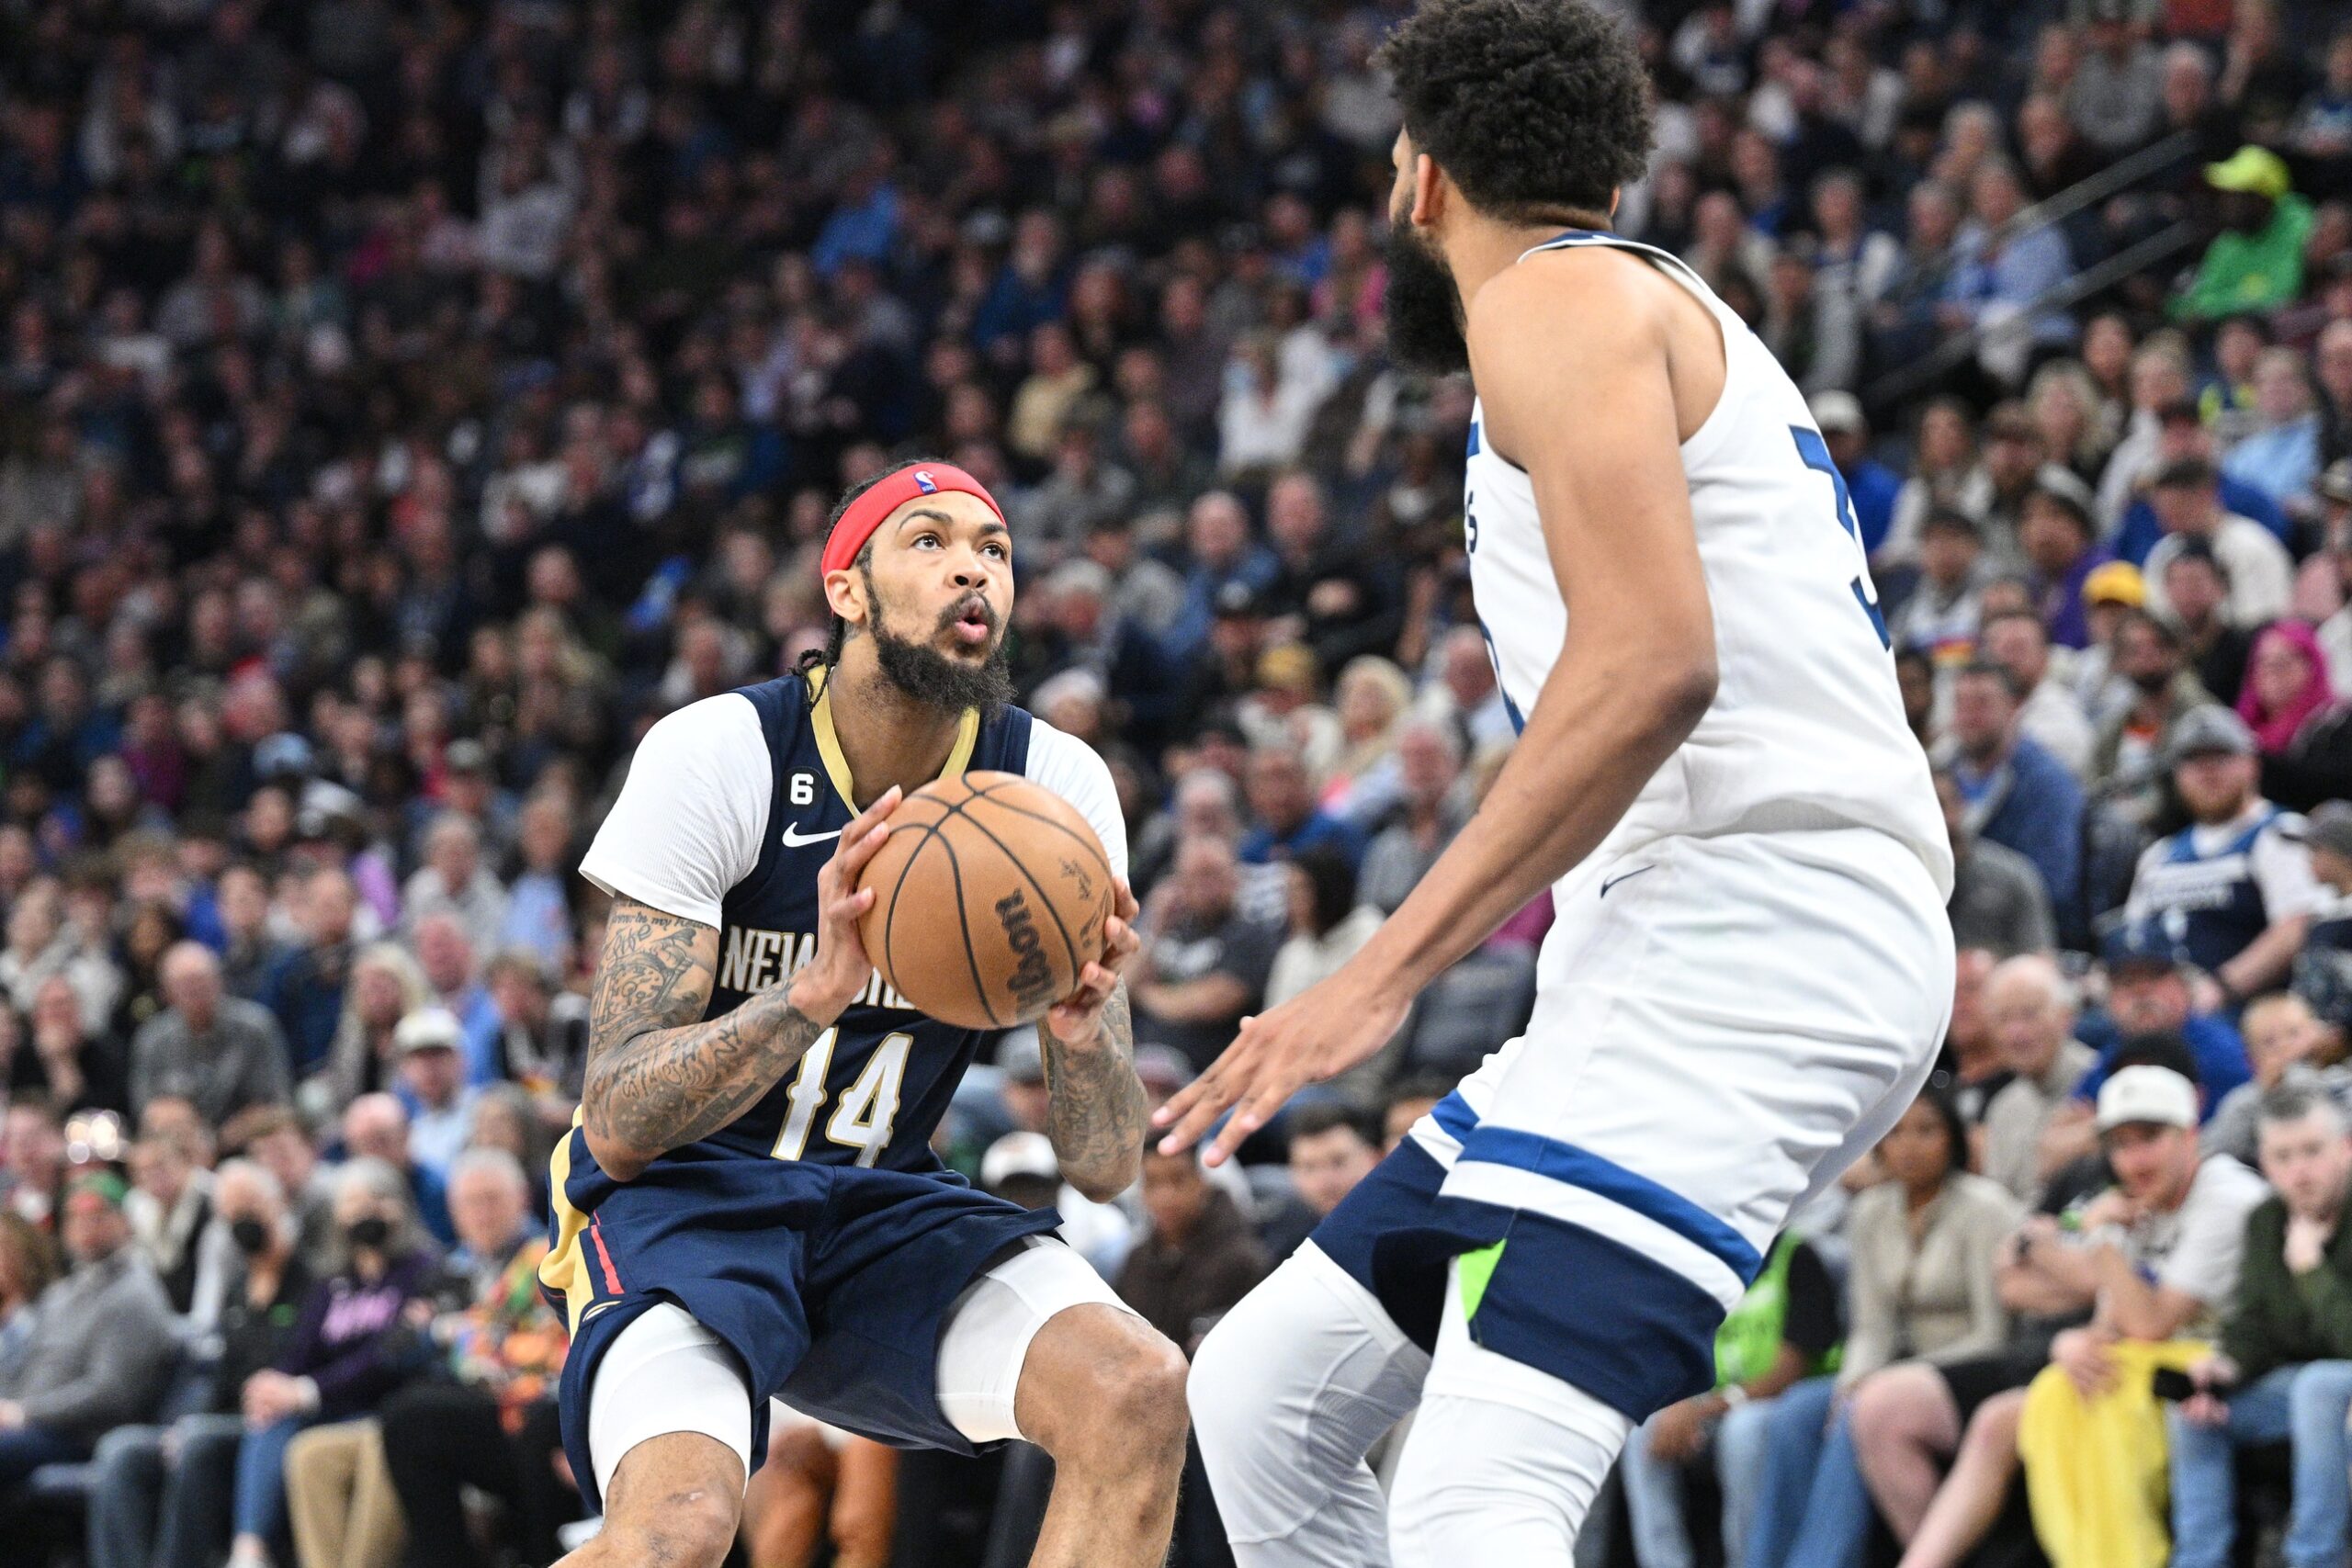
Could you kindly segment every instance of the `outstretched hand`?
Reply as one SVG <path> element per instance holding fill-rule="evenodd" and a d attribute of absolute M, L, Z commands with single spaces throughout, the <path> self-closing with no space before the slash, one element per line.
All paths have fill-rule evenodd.
<path fill-rule="evenodd" d="M 1390 996 L 1356 973 L 1352 963 L 1275 1009 L 1242 1021 L 1238 1037 L 1206 1070 L 1175 1095 L 1153 1116 L 1154 1126 L 1168 1130 L 1158 1146 L 1162 1153 L 1175 1153 L 1197 1142 L 1228 1108 L 1238 1108 L 1203 1156 L 1209 1166 L 1222 1165 L 1306 1083 L 1329 1078 L 1372 1057 L 1403 1023 L 1411 998 Z"/>

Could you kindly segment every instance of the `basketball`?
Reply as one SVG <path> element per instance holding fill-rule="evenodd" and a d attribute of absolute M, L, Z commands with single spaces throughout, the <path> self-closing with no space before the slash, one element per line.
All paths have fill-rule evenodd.
<path fill-rule="evenodd" d="M 1113 875 L 1100 840 L 1078 810 L 1050 791 L 1012 773 L 983 771 L 935 781 L 905 798 L 888 818 L 888 837 L 865 867 L 860 885 L 877 895 L 860 922 L 865 952 L 885 978 L 910 1004 L 931 1018 L 967 1029 L 1003 1028 L 1036 1020 L 1075 988 L 1083 966 L 1102 955 L 1103 921 L 1116 908 Z"/>

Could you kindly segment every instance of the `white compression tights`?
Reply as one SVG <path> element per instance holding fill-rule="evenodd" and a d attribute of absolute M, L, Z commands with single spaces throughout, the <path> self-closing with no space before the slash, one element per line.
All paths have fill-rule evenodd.
<path fill-rule="evenodd" d="M 1511 1563 L 1516 1568 L 1570 1568 L 1577 1538 L 1593 1501 L 1633 1427 L 1624 1416 L 1566 1382 L 1481 1348 L 1471 1340 L 1451 1278 L 1438 1346 L 1389 1504 L 1389 1533 L 1396 1568 L 1458 1568 L 1468 1562 Z"/>
<path fill-rule="evenodd" d="M 1239 1568 L 1428 1568 L 1492 1562 L 1537 1568 L 1566 1568 L 1576 1533 L 1631 1424 L 1573 1387 L 1473 1345 L 1450 1298 L 1436 1364 L 1400 1333 L 1372 1294 L 1308 1243 L 1218 1325 L 1197 1352 L 1189 1386 L 1196 1434 Z M 1394 1498 L 1385 1499 L 1363 1459 L 1373 1444 L 1418 1403 L 1420 1410 L 1405 1449 Z"/>

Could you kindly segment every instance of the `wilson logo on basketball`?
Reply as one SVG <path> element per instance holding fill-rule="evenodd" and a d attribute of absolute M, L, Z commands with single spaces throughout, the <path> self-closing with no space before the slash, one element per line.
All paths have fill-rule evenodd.
<path fill-rule="evenodd" d="M 1035 919 L 1023 894 L 1018 888 L 996 902 L 993 908 L 1018 961 L 1009 984 L 1024 1014 L 1050 1004 L 1054 981 Z"/>

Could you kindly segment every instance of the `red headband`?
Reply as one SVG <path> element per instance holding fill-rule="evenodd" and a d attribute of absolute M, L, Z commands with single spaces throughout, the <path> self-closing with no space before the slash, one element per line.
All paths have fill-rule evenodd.
<path fill-rule="evenodd" d="M 899 507 L 918 497 L 953 491 L 971 494 L 984 502 L 1001 522 L 1003 511 L 985 487 L 967 471 L 951 464 L 933 463 L 904 468 L 879 480 L 854 500 L 829 533 L 820 558 L 820 576 L 850 567 L 877 527 Z"/>

